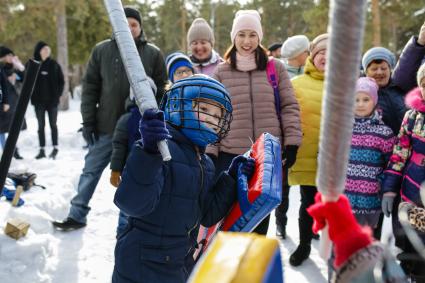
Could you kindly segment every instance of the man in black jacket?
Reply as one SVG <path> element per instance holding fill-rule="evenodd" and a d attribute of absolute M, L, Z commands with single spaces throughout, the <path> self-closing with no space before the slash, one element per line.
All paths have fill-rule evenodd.
<path fill-rule="evenodd" d="M 0 109 L 0 144 L 4 149 L 5 141 L 5 135 L 9 132 L 13 117 L 15 113 L 19 97 L 18 90 L 14 87 L 17 81 L 23 82 L 22 81 L 24 74 L 25 67 L 11 49 L 5 46 L 0 46 L 0 72 L 2 72 L 6 78 L 6 88 L 8 96 L 8 103 L 10 107 L 6 112 L 1 106 Z M 17 147 L 16 147 L 13 155 L 15 159 L 24 159 L 20 155 Z"/>
<path fill-rule="evenodd" d="M 2 69 L 0 67 L 0 103 L 1 111 L 7 112 L 9 109 L 8 99 L 7 86 L 7 80 L 5 75 Z M 2 150 L 3 150 L 5 143 L 5 135 L 0 133 L 0 145 Z"/>
<path fill-rule="evenodd" d="M 36 117 L 38 122 L 38 133 L 40 149 L 39 152 L 35 158 L 40 159 L 46 157 L 45 150 L 44 148 L 46 144 L 44 127 L 45 129 L 45 113 L 48 113 L 49 122 L 51 130 L 51 134 L 53 149 L 49 156 L 49 157 L 54 159 L 58 152 L 58 135 L 57 120 L 59 100 L 64 88 L 64 76 L 61 67 L 55 60 L 50 57 L 51 54 L 51 50 L 48 44 L 42 41 L 39 41 L 34 48 L 34 59 L 41 62 L 40 70 L 35 84 L 33 93 L 31 98 L 31 102 L 35 108 Z"/>
<path fill-rule="evenodd" d="M 67 218 L 61 222 L 53 222 L 54 227 L 64 230 L 71 230 L 85 227 L 90 208 L 88 205 L 103 171 L 110 162 L 112 151 L 112 135 L 117 122 L 121 115 L 125 113 L 125 101 L 129 94 L 130 87 L 115 39 L 111 38 L 97 44 L 93 50 L 88 64 L 87 71 L 83 80 L 83 87 L 81 107 L 83 122 L 83 135 L 89 146 L 89 151 L 85 158 L 85 164 L 78 185 L 78 193 L 71 201 L 71 207 Z M 130 29 L 147 75 L 153 79 L 157 87 L 157 101 L 161 100 L 167 80 L 166 68 L 162 54 L 156 46 L 147 42 L 144 36 L 139 12 L 131 7 L 125 7 L 124 9 Z"/>

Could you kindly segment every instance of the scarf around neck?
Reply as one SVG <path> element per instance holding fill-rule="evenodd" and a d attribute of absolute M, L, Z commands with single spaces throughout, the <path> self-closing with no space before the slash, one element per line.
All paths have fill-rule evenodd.
<path fill-rule="evenodd" d="M 236 69 L 240 71 L 246 72 L 251 71 L 257 69 L 256 61 L 255 58 L 255 54 L 254 52 L 250 54 L 247 56 L 243 56 L 236 52 Z"/>

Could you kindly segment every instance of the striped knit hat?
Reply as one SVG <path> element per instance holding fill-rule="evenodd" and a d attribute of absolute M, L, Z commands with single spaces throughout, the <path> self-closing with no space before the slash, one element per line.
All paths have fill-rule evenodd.
<path fill-rule="evenodd" d="M 168 73 L 169 80 L 173 83 L 174 83 L 174 74 L 177 69 L 184 66 L 190 68 L 194 74 L 194 69 L 192 64 L 190 58 L 184 54 L 180 52 L 175 52 L 167 56 L 166 60 L 166 64 Z"/>

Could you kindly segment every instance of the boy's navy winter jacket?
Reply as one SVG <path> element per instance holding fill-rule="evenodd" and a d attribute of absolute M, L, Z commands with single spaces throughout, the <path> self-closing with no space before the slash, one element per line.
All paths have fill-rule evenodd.
<path fill-rule="evenodd" d="M 191 250 L 196 244 L 196 240 L 191 237 L 191 232 L 201 224 L 208 228 L 223 218 L 236 200 L 235 180 L 226 173 L 222 173 L 215 183 L 215 168 L 210 158 L 203 153 L 199 153 L 191 142 L 181 133 L 172 127 L 168 126 L 172 138 L 168 142 L 172 159 L 168 162 L 163 161 L 161 155 L 148 153 L 139 145 L 134 146 L 131 152 L 122 175 L 122 181 L 115 195 L 114 202 L 124 213 L 130 216 L 128 230 L 119 237 L 115 250 L 115 265 L 113 277 L 113 282 L 186 282 L 188 274 L 184 266 L 185 257 L 192 254 Z"/>

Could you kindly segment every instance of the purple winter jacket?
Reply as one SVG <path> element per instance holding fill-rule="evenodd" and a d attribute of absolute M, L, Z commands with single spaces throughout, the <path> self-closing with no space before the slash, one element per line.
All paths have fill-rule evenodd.
<path fill-rule="evenodd" d="M 416 75 L 417 71 L 425 59 L 425 47 L 417 43 L 417 37 L 413 36 L 406 44 L 401 54 L 398 62 L 393 72 L 392 79 L 393 83 L 394 83 L 402 89 L 407 92 L 416 87 L 417 85 L 416 79 Z"/>

